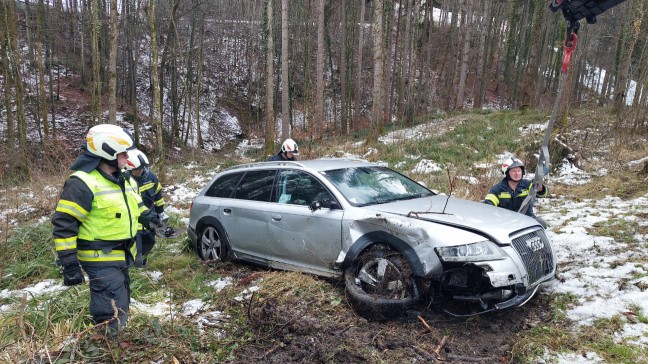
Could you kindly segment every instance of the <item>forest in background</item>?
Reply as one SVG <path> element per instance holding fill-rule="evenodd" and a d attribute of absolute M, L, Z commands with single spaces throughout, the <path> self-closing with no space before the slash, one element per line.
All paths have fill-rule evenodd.
<path fill-rule="evenodd" d="M 424 115 L 469 109 L 496 108 L 551 108 L 557 94 L 566 27 L 562 15 L 549 12 L 548 1 L 296 0 L 250 0 L 236 1 L 204 0 L 121 1 L 113 0 L 3 0 L 0 9 L 1 87 L 3 94 L 0 111 L 3 150 L 12 151 L 6 175 L 28 176 L 30 161 L 50 162 L 59 152 L 78 153 L 64 143 L 57 144 L 65 130 L 59 121 L 69 106 L 59 93 L 63 85 L 75 84 L 81 93 L 77 118 L 89 126 L 101 122 L 117 123 L 117 112 L 125 113 L 125 120 L 141 147 L 140 133 L 147 126 L 152 127 L 153 137 L 143 149 L 161 162 L 168 147 L 203 148 L 203 135 L 217 131 L 216 115 L 223 110 L 237 118 L 244 133 L 265 136 L 265 153 L 274 153 L 276 138 L 298 137 L 315 139 L 361 131 L 368 142 L 375 141 L 389 123 L 411 124 Z M 646 133 L 648 98 L 647 24 L 643 21 L 645 0 L 628 0 L 600 15 L 597 24 L 581 24 L 561 107 L 562 121 L 570 108 L 602 107 L 616 115 L 616 127 Z"/>

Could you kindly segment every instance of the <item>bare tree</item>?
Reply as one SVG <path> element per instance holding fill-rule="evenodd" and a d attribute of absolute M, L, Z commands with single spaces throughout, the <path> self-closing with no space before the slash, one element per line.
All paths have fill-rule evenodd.
<path fill-rule="evenodd" d="M 316 108 L 315 112 L 316 134 L 318 139 L 321 138 L 324 131 L 324 123 L 325 119 L 324 110 L 324 30 L 324 16 L 325 0 L 318 0 L 317 17 L 317 22 L 318 26 L 317 33 L 317 46 L 316 79 Z"/>
<path fill-rule="evenodd" d="M 11 70 L 14 89 L 14 99 L 16 106 L 16 115 L 18 136 L 19 148 L 17 155 L 15 167 L 20 175 L 27 176 L 29 172 L 27 161 L 27 146 L 26 123 L 24 100 L 24 91 L 22 77 L 20 70 L 22 65 L 22 59 L 20 51 L 17 28 L 16 0 L 8 0 L 6 10 L 6 36 L 9 47 L 9 69 Z M 8 108 L 6 112 L 11 112 L 12 108 Z"/>
<path fill-rule="evenodd" d="M 361 5 L 360 12 L 359 25 L 359 29 L 357 57 L 356 78 L 355 82 L 354 103 L 354 119 L 358 119 L 361 115 L 361 111 L 360 109 L 361 105 L 362 93 L 362 86 L 363 84 L 362 79 L 363 59 L 364 36 L 365 18 L 366 0 L 359 0 Z"/>
<path fill-rule="evenodd" d="M 265 30 L 266 40 L 266 119 L 265 150 L 266 154 L 270 154 L 274 153 L 274 145 L 276 129 L 276 125 L 274 107 L 274 51 L 273 28 L 273 0 L 266 0 L 266 17 L 265 22 L 266 26 Z"/>
<path fill-rule="evenodd" d="M 92 80 L 93 84 L 92 89 L 92 119 L 91 124 L 96 124 L 99 122 L 101 114 L 101 78 L 100 80 L 101 69 L 99 43 L 99 35 L 101 27 L 99 20 L 98 0 L 92 0 L 92 6 L 91 4 L 92 14 L 92 62 L 93 76 Z"/>
<path fill-rule="evenodd" d="M 382 131 L 382 121 L 383 117 L 382 112 L 383 93 L 384 65 L 384 43 L 383 34 L 384 10 L 385 4 L 383 0 L 375 0 L 374 7 L 372 28 L 373 48 L 373 72 L 372 99 L 373 105 L 371 119 L 371 124 L 367 141 L 369 143 L 373 143 L 377 141 L 378 137 Z"/>
<path fill-rule="evenodd" d="M 0 63 L 3 72 L 4 84 L 4 107 L 6 112 L 7 132 L 7 146 L 10 151 L 15 147 L 15 136 L 14 121 L 13 106 L 11 101 L 12 89 L 12 75 L 10 71 L 11 64 L 8 56 L 10 49 L 8 31 L 8 13 L 9 1 L 3 1 L 0 4 Z M 10 169 L 15 168 L 15 160 L 9 157 Z"/>
<path fill-rule="evenodd" d="M 282 97 L 281 107 L 282 117 L 282 139 L 284 140 L 290 137 L 290 112 L 289 95 L 290 91 L 289 78 L 289 47 L 288 40 L 289 42 L 288 15 L 288 0 L 282 0 L 281 5 L 281 34 L 282 39 L 281 50 L 281 75 Z"/>
<path fill-rule="evenodd" d="M 117 75 L 116 67 L 117 55 L 118 20 L 117 11 L 117 0 L 110 0 L 110 48 L 109 55 L 108 78 L 109 118 L 109 123 L 116 124 L 116 97 Z"/>
<path fill-rule="evenodd" d="M 621 49 L 620 66 L 614 89 L 615 90 L 613 111 L 619 116 L 623 113 L 625 106 L 628 89 L 630 67 L 632 60 L 632 56 L 641 30 L 644 13 L 643 7 L 645 1 L 637 1 L 629 4 L 631 10 L 626 13 L 628 20 L 625 24 L 626 31 L 623 38 L 620 41 L 623 45 Z"/>
<path fill-rule="evenodd" d="M 462 32 L 463 42 L 463 46 L 461 54 L 461 65 L 459 75 L 459 83 L 457 89 L 457 96 L 455 108 L 461 110 L 464 108 L 465 92 L 465 87 L 468 73 L 468 69 L 470 57 L 470 50 L 472 22 L 473 5 L 472 0 L 462 0 L 462 24 L 461 28 L 465 30 Z"/>
<path fill-rule="evenodd" d="M 154 117 L 154 123 L 156 127 L 157 143 L 157 152 L 159 160 L 159 164 L 163 167 L 165 153 L 163 139 L 162 112 L 162 107 L 159 84 L 158 67 L 158 57 L 157 34 L 155 26 L 155 0 L 150 0 L 149 7 L 149 22 L 151 41 L 151 51 L 152 57 L 151 66 L 151 70 L 153 81 L 153 96 L 154 104 L 152 108 L 155 112 L 153 113 Z"/>
<path fill-rule="evenodd" d="M 43 122 L 43 128 L 44 136 L 46 140 L 49 138 L 49 127 L 47 113 L 46 93 L 45 86 L 45 73 L 43 37 L 43 18 L 45 9 L 43 0 L 39 0 L 37 10 L 37 17 L 36 24 L 37 28 L 36 51 L 38 70 L 38 89 L 39 109 L 40 117 Z"/>

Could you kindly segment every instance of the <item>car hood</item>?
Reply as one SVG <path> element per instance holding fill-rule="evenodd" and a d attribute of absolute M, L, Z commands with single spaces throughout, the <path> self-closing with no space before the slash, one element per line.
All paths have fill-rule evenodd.
<path fill-rule="evenodd" d="M 477 233 L 486 234 L 503 244 L 509 244 L 511 233 L 534 226 L 540 226 L 536 220 L 528 216 L 502 208 L 468 200 L 459 199 L 442 195 L 422 198 L 370 206 L 367 207 L 378 212 L 394 214 L 405 216 L 409 215 L 413 218 L 452 226 Z"/>

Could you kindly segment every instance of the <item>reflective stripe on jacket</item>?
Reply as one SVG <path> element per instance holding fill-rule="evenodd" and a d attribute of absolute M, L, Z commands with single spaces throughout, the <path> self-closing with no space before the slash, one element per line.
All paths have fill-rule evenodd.
<path fill-rule="evenodd" d="M 54 227 L 54 241 L 60 264 L 64 265 L 77 260 L 84 262 L 126 262 L 125 249 L 129 249 L 135 259 L 137 255 L 136 245 L 132 243 L 137 232 L 138 218 L 142 211 L 146 211 L 139 194 L 135 179 L 128 179 L 120 183 L 118 179 L 112 176 L 107 176 L 95 169 L 89 173 L 78 171 L 68 177 L 52 220 Z"/>
<path fill-rule="evenodd" d="M 515 190 L 511 189 L 506 178 L 504 178 L 501 182 L 493 186 L 485 198 L 484 203 L 508 209 L 509 210 L 517 212 L 524 200 L 529 194 L 532 184 L 530 180 L 521 180 L 518 184 Z M 542 190 L 537 193 L 536 197 L 545 197 L 548 193 L 548 189 L 544 184 Z M 534 216 L 533 209 L 531 205 L 525 214 L 529 216 Z"/>
<path fill-rule="evenodd" d="M 78 171 L 71 175 L 81 179 L 90 189 L 94 195 L 91 211 L 85 217 L 79 229 L 78 238 L 87 241 L 110 241 L 129 240 L 137 234 L 137 219 L 140 214 L 139 204 L 141 200 L 137 188 L 137 183 L 132 179 L 125 181 L 124 190 L 118 185 L 103 177 L 96 169 L 89 173 Z"/>

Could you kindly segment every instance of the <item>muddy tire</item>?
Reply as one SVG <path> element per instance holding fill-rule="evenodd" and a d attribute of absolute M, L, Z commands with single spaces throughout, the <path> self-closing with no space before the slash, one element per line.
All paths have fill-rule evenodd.
<path fill-rule="evenodd" d="M 212 225 L 208 224 L 203 226 L 196 244 L 196 249 L 200 258 L 204 261 L 210 261 L 214 260 L 227 261 L 229 258 L 229 253 L 230 251 L 227 239 L 224 233 L 222 233 L 220 229 Z"/>
<path fill-rule="evenodd" d="M 407 261 L 403 255 L 383 245 L 374 245 L 361 254 L 356 261 L 345 270 L 345 281 L 347 295 L 355 311 L 361 316 L 370 320 L 381 321 L 397 317 L 420 301 L 420 294 Z"/>

